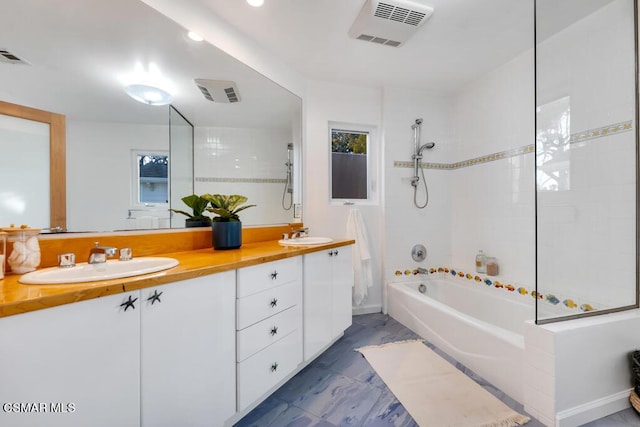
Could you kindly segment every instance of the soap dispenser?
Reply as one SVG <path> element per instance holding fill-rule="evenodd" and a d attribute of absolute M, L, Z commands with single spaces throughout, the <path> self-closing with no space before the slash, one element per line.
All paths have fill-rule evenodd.
<path fill-rule="evenodd" d="M 475 260 L 476 270 L 479 273 L 486 273 L 486 258 L 482 250 L 479 250 Z"/>

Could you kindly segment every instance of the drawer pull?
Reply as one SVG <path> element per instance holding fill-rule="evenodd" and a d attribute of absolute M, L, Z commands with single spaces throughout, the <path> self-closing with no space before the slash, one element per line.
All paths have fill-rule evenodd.
<path fill-rule="evenodd" d="M 155 290 L 153 295 L 152 295 L 146 300 L 149 301 L 150 301 L 152 306 L 155 302 L 157 302 L 161 303 L 162 302 L 160 298 L 161 294 L 162 296 L 163 291 L 162 290 L 159 294 L 157 290 Z"/>
<path fill-rule="evenodd" d="M 120 303 L 120 307 L 124 307 L 124 311 L 126 312 L 128 308 L 136 309 L 134 304 L 137 300 L 138 299 L 137 297 L 133 299 L 131 295 L 130 294 L 128 300 L 121 304 Z"/>
<path fill-rule="evenodd" d="M 331 258 L 334 254 L 334 252 L 333 251 L 329 251 L 328 254 Z"/>
<path fill-rule="evenodd" d="M 271 329 L 270 333 L 273 337 L 274 336 L 277 334 L 278 328 L 277 326 L 273 326 Z"/>
<path fill-rule="evenodd" d="M 338 250 L 335 250 L 334 253 L 335 256 L 338 256 L 339 252 Z"/>
<path fill-rule="evenodd" d="M 273 298 L 270 303 L 271 307 L 273 308 L 277 306 L 277 299 L 275 298 Z"/>
<path fill-rule="evenodd" d="M 278 367 L 278 363 L 276 362 L 274 362 L 271 366 L 271 372 L 275 372 L 276 371 Z"/>
<path fill-rule="evenodd" d="M 275 271 L 271 273 L 271 279 L 273 280 L 277 279 L 278 273 L 279 272 Z"/>

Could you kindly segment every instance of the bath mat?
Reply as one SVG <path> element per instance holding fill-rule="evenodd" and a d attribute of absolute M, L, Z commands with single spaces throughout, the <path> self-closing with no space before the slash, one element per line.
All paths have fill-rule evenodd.
<path fill-rule="evenodd" d="M 488 426 L 503 427 L 518 426 L 526 423 L 531 419 L 513 410 L 423 344 L 423 340 L 411 340 L 355 349 L 363 355 L 400 402 L 419 425 L 425 427 L 453 427 Z"/>

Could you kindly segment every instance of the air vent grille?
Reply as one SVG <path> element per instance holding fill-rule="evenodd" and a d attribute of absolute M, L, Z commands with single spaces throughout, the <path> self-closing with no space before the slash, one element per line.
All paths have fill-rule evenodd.
<path fill-rule="evenodd" d="M 391 20 L 397 22 L 415 26 L 419 26 L 427 15 L 421 12 L 380 2 L 376 8 L 374 15 L 379 18 Z"/>
<path fill-rule="evenodd" d="M 401 42 L 393 40 L 385 39 L 385 38 L 370 36 L 372 35 L 361 34 L 361 35 L 357 37 L 357 39 L 367 41 L 373 42 L 374 43 L 387 45 L 395 47 L 400 46 Z"/>
<path fill-rule="evenodd" d="M 5 49 L 0 49 L 0 62 L 15 64 L 24 64 L 29 65 L 29 63 L 25 60 Z"/>
<path fill-rule="evenodd" d="M 206 99 L 213 102 L 226 103 L 232 103 L 239 102 L 240 100 L 238 89 L 234 81 L 229 81 L 205 79 L 194 79 L 194 82 Z"/>
<path fill-rule="evenodd" d="M 408 40 L 417 30 L 420 26 L 426 22 L 433 13 L 433 8 L 412 0 L 365 0 L 364 5 L 349 31 L 349 37 L 384 45 L 398 47 Z"/>
<path fill-rule="evenodd" d="M 237 102 L 239 101 L 238 96 L 237 96 L 233 87 L 229 87 L 231 88 L 225 88 L 225 94 L 226 94 L 229 101 L 230 102 Z"/>
<path fill-rule="evenodd" d="M 197 85 L 204 97 L 208 100 L 213 102 L 214 100 L 209 91 L 203 86 Z"/>

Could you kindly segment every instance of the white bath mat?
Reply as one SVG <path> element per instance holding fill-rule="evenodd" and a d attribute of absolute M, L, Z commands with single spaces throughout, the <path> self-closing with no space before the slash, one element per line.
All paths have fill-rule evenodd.
<path fill-rule="evenodd" d="M 460 427 L 483 426 L 507 427 L 523 425 L 528 422 L 529 418 L 513 410 L 427 347 L 421 340 L 413 340 L 374 346 L 369 346 L 357 349 L 367 360 L 413 418 L 421 426 L 436 427 Z"/>

